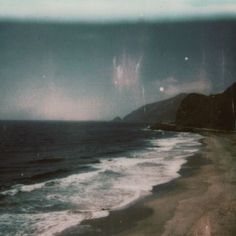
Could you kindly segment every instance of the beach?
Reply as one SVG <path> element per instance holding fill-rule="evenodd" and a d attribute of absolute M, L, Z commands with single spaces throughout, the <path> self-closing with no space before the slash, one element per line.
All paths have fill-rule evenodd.
<path fill-rule="evenodd" d="M 209 133 L 204 133 L 203 146 L 200 152 L 189 158 L 187 163 L 183 165 L 180 171 L 181 177 L 166 184 L 156 186 L 153 191 L 153 195 L 139 201 L 135 204 L 125 209 L 117 211 L 113 211 L 108 217 L 84 222 L 83 225 L 86 230 L 85 235 L 105 235 L 128 236 L 177 235 L 236 235 L 236 191 L 235 187 L 236 179 L 235 165 L 236 161 L 236 135 L 219 133 L 215 134 Z M 68 235 L 76 235 L 76 229 L 65 232 Z"/>
<path fill-rule="evenodd" d="M 205 130 L 198 134 L 182 132 L 162 132 L 124 124 L 88 123 L 53 123 L 47 122 L 31 123 L 13 122 L 8 124 L 8 132 L 14 129 L 15 136 L 20 138 L 23 131 L 28 133 L 27 139 L 25 138 L 20 145 L 14 142 L 15 138 L 7 140 L 2 151 L 5 157 L 5 167 L 11 173 L 25 173 L 17 178 L 13 176 L 2 173 L 2 182 L 8 178 L 11 185 L 0 193 L 1 215 L 0 232 L 4 235 L 20 235 L 111 236 L 195 235 L 236 235 L 236 192 L 235 188 L 236 178 L 235 170 L 236 154 L 235 146 L 236 142 L 236 133 L 210 132 Z M 67 136 L 71 139 L 68 147 L 63 141 Z M 41 137 L 36 144 L 31 136 Z M 11 154 L 11 164 L 6 160 Z M 41 155 L 34 155 L 36 148 Z M 54 143 L 48 142 L 49 138 Z M 30 171 L 24 171 L 27 167 Z"/>
<path fill-rule="evenodd" d="M 91 122 L 3 122 L 2 126 L 8 128 L 1 137 L 9 136 L 4 141 L 1 148 L 2 164 L 1 181 L 0 203 L 1 207 L 0 222 L 0 232 L 5 235 L 87 235 L 102 235 L 113 235 L 129 229 L 131 225 L 148 218 L 154 211 L 145 205 L 148 199 L 159 197 L 161 193 L 166 193 L 166 188 L 175 189 L 171 185 L 182 175 L 188 172 L 179 173 L 182 166 L 190 161 L 190 157 L 198 153 L 202 148 L 201 141 L 203 137 L 199 134 L 170 132 L 162 132 L 148 129 L 141 125 L 121 123 Z M 24 133 L 28 134 L 23 140 L 22 137 Z M 191 158 L 199 162 L 200 158 Z M 38 137 L 36 143 L 33 137 Z M 155 186 L 159 187 L 155 191 Z"/>

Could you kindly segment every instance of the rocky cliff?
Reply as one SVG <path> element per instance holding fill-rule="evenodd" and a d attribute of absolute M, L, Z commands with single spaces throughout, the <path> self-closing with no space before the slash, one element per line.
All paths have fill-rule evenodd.
<path fill-rule="evenodd" d="M 176 125 L 178 126 L 185 127 L 204 128 L 222 130 L 235 130 L 236 110 L 236 83 L 235 83 L 222 93 L 214 95 L 207 96 L 199 94 L 190 94 L 185 97 L 181 102 L 177 111 L 176 118 Z"/>

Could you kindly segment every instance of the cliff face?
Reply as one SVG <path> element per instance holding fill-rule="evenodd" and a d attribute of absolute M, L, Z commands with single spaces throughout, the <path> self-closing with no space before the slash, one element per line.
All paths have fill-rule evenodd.
<path fill-rule="evenodd" d="M 236 83 L 235 83 L 226 90 L 226 91 L 220 94 L 207 96 L 198 94 L 190 94 L 185 97 L 182 101 L 177 111 L 176 118 L 176 125 L 185 127 L 206 128 L 212 129 L 227 130 L 235 130 L 236 110 Z"/>
<path fill-rule="evenodd" d="M 186 95 L 187 94 L 180 94 L 172 98 L 154 103 L 148 104 L 144 106 L 143 106 L 136 110 L 132 112 L 123 118 L 123 121 L 130 122 L 149 123 L 153 124 L 158 122 L 163 123 L 174 123 L 176 119 L 176 116 L 177 110 L 180 104 Z"/>
<path fill-rule="evenodd" d="M 236 83 L 235 83 L 222 93 L 208 96 L 194 93 L 190 94 L 180 94 L 172 98 L 143 106 L 124 117 L 123 121 L 130 122 L 134 122 L 154 124 L 153 128 L 177 131 L 186 130 L 192 130 L 192 128 L 203 128 L 219 130 L 236 130 Z"/>

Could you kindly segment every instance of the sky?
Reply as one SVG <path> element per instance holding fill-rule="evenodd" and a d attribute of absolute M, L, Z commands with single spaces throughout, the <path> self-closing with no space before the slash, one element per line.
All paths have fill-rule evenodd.
<path fill-rule="evenodd" d="M 129 21 L 135 21 L 140 19 L 154 21 L 160 20 L 179 19 L 198 18 L 221 17 L 227 14 L 235 18 L 236 6 L 236 0 L 155 0 L 75 0 L 6 0 L 0 0 L 0 18 L 5 19 L 12 19 L 27 20 L 31 19 L 45 21 L 107 21 L 118 21 L 122 20 Z"/>
<path fill-rule="evenodd" d="M 189 1 L 185 0 L 175 1 L 167 0 L 163 1 L 145 0 L 130 1 L 110 0 L 59 0 L 55 1 L 49 0 L 0 0 L 0 119 L 87 120 L 109 120 L 117 116 L 123 116 L 142 105 L 171 97 L 183 92 L 196 92 L 208 94 L 220 92 L 236 80 L 235 54 L 236 50 L 235 42 L 236 28 L 236 1 Z"/>

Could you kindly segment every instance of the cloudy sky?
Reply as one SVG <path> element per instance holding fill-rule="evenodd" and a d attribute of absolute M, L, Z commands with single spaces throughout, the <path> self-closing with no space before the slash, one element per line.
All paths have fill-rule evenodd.
<path fill-rule="evenodd" d="M 127 1 L 115 0 L 56 0 L 0 0 L 0 119 L 24 119 L 105 120 L 124 115 L 141 105 L 170 97 L 182 92 L 199 92 L 208 94 L 222 91 L 234 81 L 236 77 L 235 65 L 236 1 L 165 0 L 161 1 L 147 0 Z"/>

